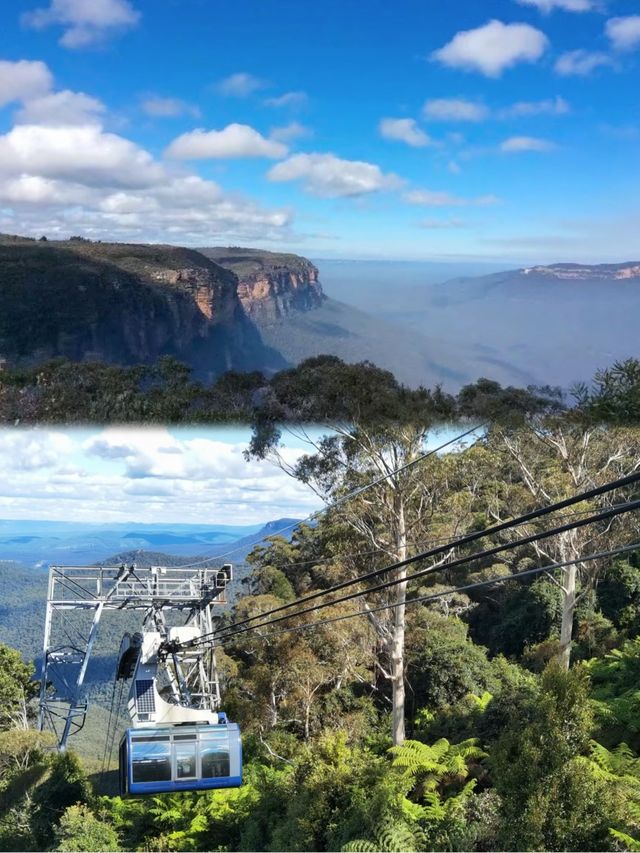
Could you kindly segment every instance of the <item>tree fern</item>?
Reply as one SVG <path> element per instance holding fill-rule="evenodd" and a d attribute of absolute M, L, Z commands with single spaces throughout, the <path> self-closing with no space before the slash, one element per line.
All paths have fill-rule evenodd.
<path fill-rule="evenodd" d="M 350 841 L 341 848 L 342 853 L 370 853 L 370 851 L 389 851 L 389 853 L 412 853 L 421 847 L 418 843 L 417 832 L 405 823 L 388 819 L 375 827 L 372 839 L 358 839 Z"/>

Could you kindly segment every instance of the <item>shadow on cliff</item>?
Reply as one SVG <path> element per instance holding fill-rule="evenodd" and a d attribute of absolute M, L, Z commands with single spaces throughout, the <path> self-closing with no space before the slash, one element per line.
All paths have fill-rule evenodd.
<path fill-rule="evenodd" d="M 183 360 L 186 360 L 193 369 L 194 378 L 207 382 L 211 382 L 224 373 L 231 370 L 241 372 L 261 371 L 265 376 L 270 376 L 279 371 L 294 366 L 276 348 L 265 344 L 260 330 L 241 308 L 236 311 L 233 324 L 229 326 L 212 327 L 206 336 L 194 341 L 188 353 L 170 353 Z"/>

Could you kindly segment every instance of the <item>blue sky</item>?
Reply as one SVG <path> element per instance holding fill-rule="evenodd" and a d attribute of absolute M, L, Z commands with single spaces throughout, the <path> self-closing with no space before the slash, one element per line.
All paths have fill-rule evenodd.
<path fill-rule="evenodd" d="M 241 244 L 292 250 L 315 257 L 423 259 L 482 257 L 519 262 L 629 260 L 637 257 L 640 120 L 640 2 L 625 0 L 455 0 L 442 5 L 424 0 L 325 0 L 321 3 L 280 0 L 238 0 L 228 3 L 205 0 L 16 0 L 3 5 L 0 35 L 0 230 L 53 237 L 77 234 L 104 239 L 165 241 L 192 245 Z"/>

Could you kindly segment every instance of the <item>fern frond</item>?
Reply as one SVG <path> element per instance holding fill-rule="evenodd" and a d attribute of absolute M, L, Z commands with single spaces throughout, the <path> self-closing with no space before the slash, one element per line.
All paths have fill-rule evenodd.
<path fill-rule="evenodd" d="M 610 831 L 611 836 L 624 845 L 624 848 L 632 853 L 640 853 L 640 841 L 620 831 L 610 828 L 609 833 Z"/>
<path fill-rule="evenodd" d="M 341 853 L 376 853 L 379 849 L 375 843 L 364 839 L 356 839 L 346 844 L 341 847 Z"/>

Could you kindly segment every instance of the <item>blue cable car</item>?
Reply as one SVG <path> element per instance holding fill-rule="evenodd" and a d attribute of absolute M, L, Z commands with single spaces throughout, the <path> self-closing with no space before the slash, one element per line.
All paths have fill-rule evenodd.
<path fill-rule="evenodd" d="M 121 795 L 138 795 L 237 787 L 242 784 L 242 748 L 239 728 L 237 724 L 225 722 L 217 724 L 164 726 L 127 729 L 121 741 L 119 751 L 119 778 Z"/>

